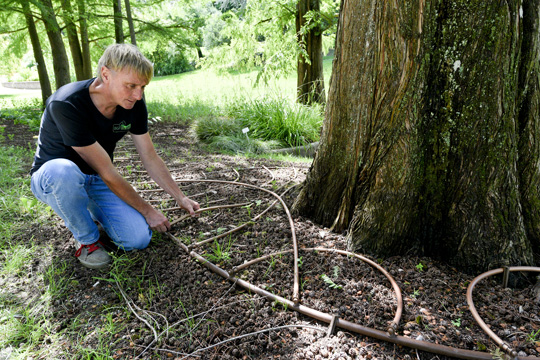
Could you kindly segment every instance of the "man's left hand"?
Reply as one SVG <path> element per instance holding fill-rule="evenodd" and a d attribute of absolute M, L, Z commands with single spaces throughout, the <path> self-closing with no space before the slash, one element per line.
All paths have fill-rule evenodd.
<path fill-rule="evenodd" d="M 200 210 L 200 205 L 195 201 L 192 200 L 185 196 L 180 199 L 176 199 L 179 206 L 187 212 L 193 217 L 196 216 L 196 211 Z"/>

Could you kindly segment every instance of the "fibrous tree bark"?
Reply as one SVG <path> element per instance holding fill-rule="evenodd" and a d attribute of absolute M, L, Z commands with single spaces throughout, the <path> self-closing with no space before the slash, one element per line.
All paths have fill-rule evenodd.
<path fill-rule="evenodd" d="M 539 167 L 540 145 L 539 111 L 538 0 L 503 2 L 432 0 L 406 1 L 342 0 L 338 29 L 334 64 L 320 146 L 304 185 L 294 205 L 294 210 L 338 231 L 347 230 L 349 245 L 355 250 L 386 256 L 409 253 L 427 255 L 447 261 L 465 270 L 476 271 L 503 265 L 534 264 L 534 248 L 538 252 L 540 235 Z"/>
<path fill-rule="evenodd" d="M 297 69 L 297 101 L 304 104 L 318 103 L 325 104 L 325 95 L 323 69 L 322 36 L 322 31 L 320 25 L 311 26 L 307 26 L 305 16 L 309 11 L 320 12 L 320 5 L 319 0 L 299 0 L 297 4 L 296 13 L 296 29 L 299 45 L 305 50 L 298 56 Z"/>
<path fill-rule="evenodd" d="M 34 57 L 37 64 L 37 68 L 41 91 L 43 106 L 48 98 L 52 93 L 51 86 L 41 45 L 29 2 L 25 0 L 20 1 L 28 29 L 30 38 L 32 45 Z"/>
<path fill-rule="evenodd" d="M 520 191 L 522 211 L 527 235 L 531 241 L 535 255 L 540 253 L 540 214 L 538 207 L 540 203 L 540 170 L 538 164 L 540 157 L 540 118 L 540 43 L 538 38 L 540 33 L 540 0 L 523 1 L 521 13 L 525 15 L 522 22 L 523 34 L 522 39 L 518 86 L 519 93 L 518 116 L 518 148 L 519 152 L 518 171 L 520 183 Z"/>

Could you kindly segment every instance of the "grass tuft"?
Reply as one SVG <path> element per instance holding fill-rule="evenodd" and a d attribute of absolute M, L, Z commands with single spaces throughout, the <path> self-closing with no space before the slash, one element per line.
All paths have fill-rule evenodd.
<path fill-rule="evenodd" d="M 194 125 L 194 133 L 198 140 L 207 144 L 211 150 L 236 153 L 244 153 L 260 154 L 279 147 L 292 147 L 305 145 L 319 140 L 323 118 L 321 108 L 316 106 L 310 107 L 292 102 L 283 97 L 274 96 L 269 98 L 261 99 L 237 98 L 223 110 L 225 116 L 212 116 L 199 118 Z M 244 133 L 245 128 L 248 132 Z"/>
<path fill-rule="evenodd" d="M 262 99 L 254 99 L 234 102 L 227 111 L 230 117 L 240 120 L 244 127 L 249 127 L 251 136 L 257 138 L 264 140 L 275 140 L 281 142 L 285 146 L 290 147 L 301 146 L 319 140 L 320 132 L 323 120 L 321 107 L 315 106 L 311 107 L 292 102 L 284 97 L 276 96 Z"/>

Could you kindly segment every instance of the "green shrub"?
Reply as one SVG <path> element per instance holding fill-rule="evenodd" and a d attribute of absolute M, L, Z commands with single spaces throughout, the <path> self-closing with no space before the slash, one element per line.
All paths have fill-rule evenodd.
<path fill-rule="evenodd" d="M 155 49 L 152 53 L 147 55 L 148 59 L 154 64 L 154 72 L 156 76 L 161 76 L 177 74 L 190 71 L 194 69 L 194 65 L 186 57 L 183 50 L 176 47 L 171 47 L 167 48 L 159 41 Z"/>

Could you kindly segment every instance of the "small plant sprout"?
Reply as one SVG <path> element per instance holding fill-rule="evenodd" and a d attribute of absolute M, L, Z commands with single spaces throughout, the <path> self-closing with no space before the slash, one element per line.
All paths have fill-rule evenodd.
<path fill-rule="evenodd" d="M 338 278 L 340 274 L 340 270 L 339 265 L 338 267 L 337 265 L 333 267 L 333 278 L 336 279 Z"/>
<path fill-rule="evenodd" d="M 252 218 L 251 217 L 251 208 L 255 203 L 255 206 L 260 206 L 260 205 L 262 202 L 262 200 L 256 200 L 256 201 L 250 204 L 241 207 L 244 208 L 248 211 L 248 217 Z"/>
<path fill-rule="evenodd" d="M 452 325 L 456 327 L 460 327 L 461 325 L 461 318 L 458 318 L 454 320 L 451 320 Z"/>
<path fill-rule="evenodd" d="M 38 205 L 38 200 L 35 198 L 30 199 L 26 197 L 20 197 L 20 201 L 23 211 L 27 213 L 34 213 Z"/>
<path fill-rule="evenodd" d="M 411 296 L 411 298 L 415 299 L 420 295 L 420 291 L 418 289 L 414 289 L 413 293 L 409 296 Z"/>
<path fill-rule="evenodd" d="M 342 286 L 337 284 L 329 277 L 326 274 L 322 274 L 320 277 L 330 288 L 335 289 L 341 289 L 342 287 Z"/>
<path fill-rule="evenodd" d="M 226 247 L 219 244 L 216 239 L 214 242 L 214 246 L 212 250 L 212 253 L 209 253 L 202 255 L 210 261 L 219 263 L 222 262 L 227 262 L 232 259 L 231 258 L 231 248 L 232 246 L 231 239 L 229 236 L 229 241 Z"/>
<path fill-rule="evenodd" d="M 251 217 L 251 206 L 254 204 L 249 204 L 241 207 L 246 209 L 248 213 L 248 217 L 252 218 Z"/>
<path fill-rule="evenodd" d="M 536 331 L 533 330 L 530 334 L 527 335 L 527 341 L 531 343 L 535 343 L 539 341 L 540 341 L 540 329 L 539 329 Z"/>
<path fill-rule="evenodd" d="M 422 272 L 424 270 L 424 266 L 421 262 L 416 265 L 416 269 L 420 272 Z"/>

